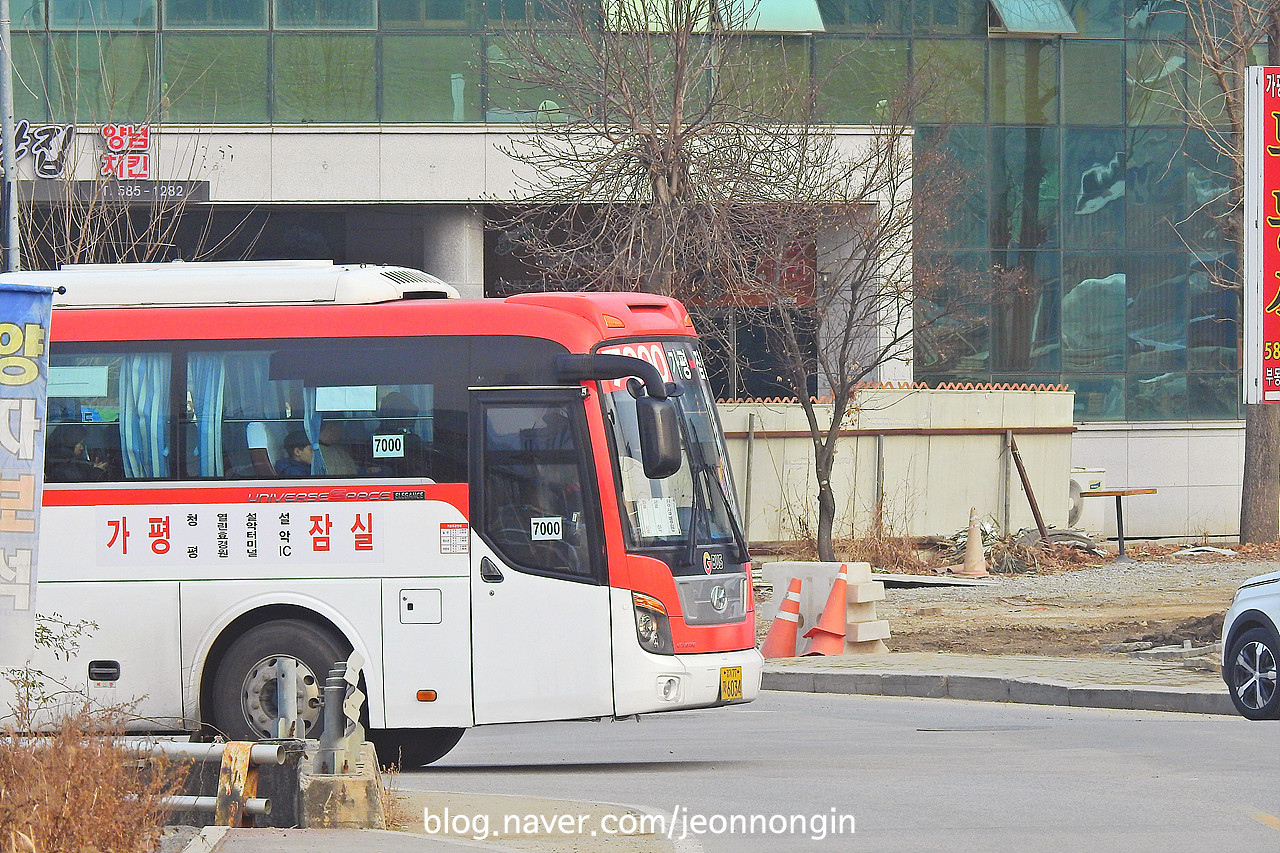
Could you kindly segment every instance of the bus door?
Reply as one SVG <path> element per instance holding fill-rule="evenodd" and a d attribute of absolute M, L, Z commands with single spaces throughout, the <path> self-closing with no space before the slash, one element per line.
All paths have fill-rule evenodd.
<path fill-rule="evenodd" d="M 604 716 L 613 714 L 610 608 L 598 499 L 580 389 L 472 389 L 472 523 L 474 533 L 471 557 L 473 695 L 476 724 Z"/>

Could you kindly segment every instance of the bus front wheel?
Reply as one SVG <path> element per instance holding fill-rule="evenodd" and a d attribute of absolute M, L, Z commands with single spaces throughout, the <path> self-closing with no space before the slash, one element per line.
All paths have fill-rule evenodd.
<path fill-rule="evenodd" d="M 295 661 L 294 685 L 297 702 L 298 725 L 293 737 L 317 738 L 323 726 L 321 707 L 323 685 L 329 672 L 348 657 L 350 650 L 345 641 L 333 632 L 307 621 L 290 619 L 269 622 L 253 627 L 232 642 L 218 665 L 212 687 L 212 723 L 219 733 L 232 740 L 254 740 L 277 737 L 278 687 L 282 661 Z"/>
<path fill-rule="evenodd" d="M 459 741 L 465 732 L 465 728 L 430 728 L 426 729 L 373 729 L 368 732 L 368 738 L 376 747 L 379 762 L 398 765 L 401 769 L 408 770 L 432 763 L 447 754 Z"/>

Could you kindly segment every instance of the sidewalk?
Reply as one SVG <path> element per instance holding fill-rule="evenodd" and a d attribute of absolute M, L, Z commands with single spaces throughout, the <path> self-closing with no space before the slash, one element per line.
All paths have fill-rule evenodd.
<path fill-rule="evenodd" d="M 1216 672 L 1192 669 L 1175 662 L 1114 658 L 1074 658 L 891 652 L 879 654 L 775 659 L 766 662 L 762 685 L 765 690 L 942 698 L 1102 708 L 1221 714 L 1237 714 L 1221 678 Z"/>

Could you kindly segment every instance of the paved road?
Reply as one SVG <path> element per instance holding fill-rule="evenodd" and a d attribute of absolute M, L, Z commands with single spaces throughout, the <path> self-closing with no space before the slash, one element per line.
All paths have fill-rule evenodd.
<path fill-rule="evenodd" d="M 1237 717 L 963 702 L 951 700 L 772 693 L 746 707 L 655 716 L 636 722 L 542 724 L 473 729 L 447 758 L 434 767 L 400 776 L 399 788 L 509 794 L 628 804 L 707 817 L 707 831 L 689 836 L 677 849 L 715 851 L 1088 851 L 1092 853 L 1158 851 L 1280 849 L 1280 739 L 1275 725 L 1252 723 Z M 782 838 L 765 829 L 729 836 L 710 831 L 736 815 L 810 819 Z M 847 813 L 857 821 L 853 837 L 835 837 L 831 821 Z"/>

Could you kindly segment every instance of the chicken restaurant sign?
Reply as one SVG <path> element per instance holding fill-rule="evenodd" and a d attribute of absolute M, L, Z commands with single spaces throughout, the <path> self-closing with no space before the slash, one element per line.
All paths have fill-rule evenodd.
<path fill-rule="evenodd" d="M 1280 403 L 1280 66 L 1253 66 L 1248 69 L 1246 92 L 1245 150 L 1244 331 L 1244 402 L 1249 403 Z"/>

